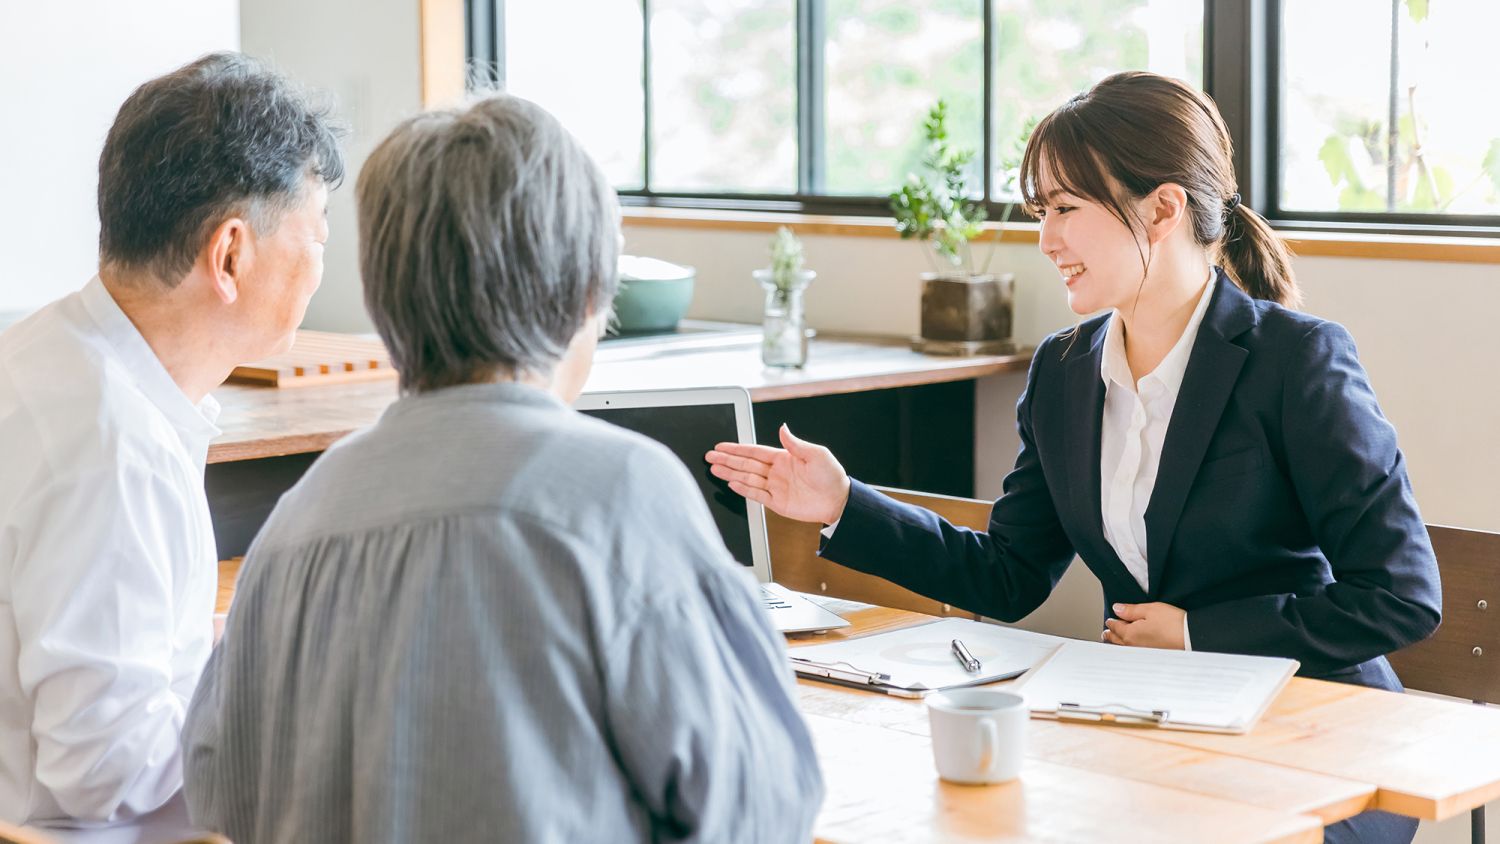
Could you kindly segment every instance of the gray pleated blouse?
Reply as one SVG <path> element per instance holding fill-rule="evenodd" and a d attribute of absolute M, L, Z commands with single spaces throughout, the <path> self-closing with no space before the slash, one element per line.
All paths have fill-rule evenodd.
<path fill-rule="evenodd" d="M 724 548 L 696 487 L 678 459 L 652 441 L 576 413 L 547 393 L 519 384 L 461 386 L 400 400 L 374 426 L 331 448 L 278 504 L 243 565 L 223 642 L 215 649 L 191 706 L 184 733 L 186 793 L 194 822 L 224 832 L 239 844 L 262 842 L 659 841 L 750 842 L 807 841 L 823 790 L 808 732 L 796 708 L 782 640 L 768 625 L 752 583 Z"/>

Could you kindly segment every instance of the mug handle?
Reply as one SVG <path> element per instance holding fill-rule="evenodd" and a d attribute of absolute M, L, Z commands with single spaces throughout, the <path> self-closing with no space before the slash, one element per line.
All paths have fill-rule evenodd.
<path fill-rule="evenodd" d="M 998 755 L 999 745 L 999 736 L 997 726 L 993 719 L 985 718 L 979 721 L 981 728 L 980 740 L 981 748 L 978 769 L 984 775 L 989 775 L 992 771 Z"/>

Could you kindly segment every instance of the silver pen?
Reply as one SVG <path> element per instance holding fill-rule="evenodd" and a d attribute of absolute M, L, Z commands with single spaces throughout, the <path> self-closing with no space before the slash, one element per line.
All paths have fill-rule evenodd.
<path fill-rule="evenodd" d="M 980 661 L 971 654 L 961 640 L 954 638 L 951 644 L 953 654 L 963 668 L 970 673 L 975 673 L 980 671 L 982 667 Z"/>

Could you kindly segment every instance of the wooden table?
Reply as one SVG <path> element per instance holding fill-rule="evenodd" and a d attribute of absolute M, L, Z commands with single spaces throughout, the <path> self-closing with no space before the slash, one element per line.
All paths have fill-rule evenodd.
<path fill-rule="evenodd" d="M 958 495 L 973 495 L 975 482 L 976 378 L 1003 373 L 1023 373 L 1031 354 L 948 357 L 914 353 L 902 339 L 870 337 L 822 337 L 812 340 L 808 365 L 800 370 L 771 370 L 761 365 L 759 330 L 659 340 L 624 340 L 600 348 L 586 389 L 593 391 L 744 386 L 757 403 L 754 415 L 756 441 L 775 443 L 780 424 L 835 451 L 850 473 L 874 483 Z M 210 446 L 205 481 L 220 557 L 243 554 L 279 496 L 291 487 L 321 451 L 353 430 L 373 424 L 397 397 L 397 384 L 393 381 L 279 388 L 224 385 L 213 393 L 223 407 L 218 423 L 223 432 Z"/>
<path fill-rule="evenodd" d="M 1375 808 L 1430 820 L 1444 820 L 1500 796 L 1500 710 L 1294 677 L 1253 731 L 1242 737 L 1031 720 L 1027 758 L 1020 780 L 994 787 L 965 787 L 940 782 L 932 765 L 926 710 L 920 702 L 805 680 L 798 682 L 802 708 L 812 728 L 829 791 L 816 830 L 820 842 L 893 841 L 909 842 L 1137 840 L 1199 842 L 1293 842 L 1322 840 L 1321 826 Z M 791 636 L 791 647 L 930 621 L 931 616 L 874 608 L 842 613 L 855 624 L 842 631 Z"/>
<path fill-rule="evenodd" d="M 655 346 L 601 347 L 586 388 L 590 391 L 687 388 L 735 385 L 746 387 L 756 402 L 774 401 L 970 380 L 992 374 L 1025 371 L 1032 357 L 1029 349 L 1020 354 L 947 357 L 914 353 L 904 340 L 878 337 L 831 337 L 812 340 L 808 364 L 804 369 L 772 370 L 760 364 L 758 335 L 742 342 L 708 348 L 664 342 Z M 213 393 L 224 408 L 219 421 L 223 433 L 209 446 L 208 463 L 214 463 L 317 452 L 356 429 L 372 424 L 398 395 L 395 380 L 382 382 L 278 389 L 234 384 L 222 386 Z"/>
<path fill-rule="evenodd" d="M 1500 796 L 1500 710 L 1294 677 L 1249 735 L 1226 736 L 1031 720 L 1024 773 L 1017 782 L 989 787 L 956 786 L 938 780 L 931 755 L 926 710 L 921 702 L 806 680 L 798 681 L 800 705 L 814 737 L 828 792 L 815 831 L 821 842 L 1064 842 L 1115 840 L 1241 844 L 1321 841 L 1323 826 L 1374 807 L 1429 820 L 1444 820 Z M 854 624 L 845 630 L 788 636 L 791 648 L 932 621 L 932 616 L 883 608 L 841 610 Z M 220 563 L 219 612 L 228 611 L 239 560 Z"/>

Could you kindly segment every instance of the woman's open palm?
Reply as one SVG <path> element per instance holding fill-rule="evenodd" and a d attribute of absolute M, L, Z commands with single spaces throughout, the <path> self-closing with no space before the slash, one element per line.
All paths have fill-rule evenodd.
<path fill-rule="evenodd" d="M 847 500 L 850 483 L 846 472 L 827 448 L 796 438 L 784 424 L 778 432 L 784 448 L 721 442 L 705 456 L 714 475 L 729 482 L 731 490 L 784 516 L 796 520 L 829 524 L 839 520 Z"/>

